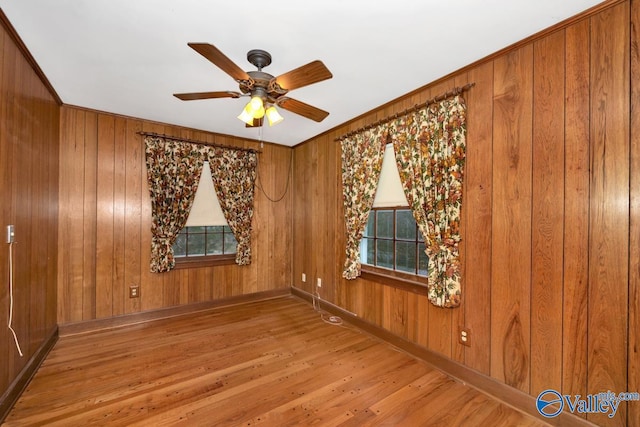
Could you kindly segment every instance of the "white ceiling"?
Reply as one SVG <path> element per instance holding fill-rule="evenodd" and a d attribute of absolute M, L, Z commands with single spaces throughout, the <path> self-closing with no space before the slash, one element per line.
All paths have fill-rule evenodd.
<path fill-rule="evenodd" d="M 597 4 L 601 0 L 390 0 L 360 1 L 338 0 L 307 1 L 295 0 L 264 1 L 168 0 L 0 0 L 0 6 L 65 104 L 292 146 L 323 132 Z M 180 101 L 172 93 L 239 90 L 234 80 L 188 46 L 187 42 L 204 42 L 213 44 L 245 71 L 256 70 L 245 58 L 250 49 L 265 49 L 272 55 L 273 61 L 264 71 L 276 76 L 317 59 L 322 60 L 334 78 L 291 91 L 288 96 L 330 112 L 327 118 L 319 123 L 280 109 L 285 121 L 273 127 L 247 128 L 237 118 L 248 98 Z"/>

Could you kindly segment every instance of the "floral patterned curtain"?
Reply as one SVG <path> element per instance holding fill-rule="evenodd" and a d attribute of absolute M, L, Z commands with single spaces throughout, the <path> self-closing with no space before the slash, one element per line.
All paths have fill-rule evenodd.
<path fill-rule="evenodd" d="M 152 208 L 152 226 L 151 259 L 150 266 L 151 272 L 165 272 L 171 270 L 175 264 L 172 247 L 179 232 L 185 225 L 195 196 L 202 170 L 204 159 L 202 147 L 189 143 L 170 140 L 160 137 L 146 136 L 145 141 L 145 148 L 148 182 Z"/>
<path fill-rule="evenodd" d="M 208 159 L 217 196 L 224 215 L 237 241 L 236 263 L 240 265 L 247 265 L 251 263 L 251 238 L 254 195 L 254 189 L 256 174 L 257 156 L 255 152 L 237 150 L 222 148 L 212 148 L 209 152 Z"/>
<path fill-rule="evenodd" d="M 457 307 L 460 303 L 460 262 L 459 258 L 460 226 L 465 155 L 466 123 L 466 108 L 462 97 L 456 96 L 431 105 L 408 116 L 397 119 L 392 122 L 389 130 L 394 146 L 397 164 L 406 197 L 426 244 L 425 252 L 429 259 L 428 275 L 429 299 L 433 305 L 445 307 Z"/>
<path fill-rule="evenodd" d="M 346 250 L 346 259 L 342 276 L 347 279 L 354 279 L 359 276 L 361 271 L 360 254 L 360 242 L 373 204 L 380 173 L 387 137 L 387 132 L 385 126 L 380 126 L 344 139 L 341 144 L 342 152 L 342 175 L 344 211 L 347 235 Z"/>

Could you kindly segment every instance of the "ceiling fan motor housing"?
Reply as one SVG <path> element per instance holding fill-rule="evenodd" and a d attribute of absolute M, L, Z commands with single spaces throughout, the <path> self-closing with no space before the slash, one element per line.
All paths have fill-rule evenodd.
<path fill-rule="evenodd" d="M 248 71 L 247 73 L 250 77 L 250 81 L 239 81 L 239 89 L 245 94 L 249 93 L 253 96 L 260 96 L 264 101 L 274 103 L 276 99 L 277 99 L 288 92 L 281 88 L 276 82 L 272 75 L 261 71 Z"/>
<path fill-rule="evenodd" d="M 264 102 L 274 103 L 280 96 L 284 95 L 287 91 L 282 89 L 276 82 L 273 75 L 262 71 L 262 68 L 271 64 L 272 56 L 267 52 L 260 49 L 252 49 L 247 54 L 248 61 L 258 68 L 258 71 L 248 71 L 247 73 L 251 79 L 249 82 L 240 82 L 240 88 L 243 93 L 250 93 L 252 97 L 257 96 L 261 97 Z"/>

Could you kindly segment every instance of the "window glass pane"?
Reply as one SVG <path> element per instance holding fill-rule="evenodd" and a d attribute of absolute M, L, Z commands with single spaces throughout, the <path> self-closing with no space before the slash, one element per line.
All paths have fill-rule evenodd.
<path fill-rule="evenodd" d="M 174 254 L 175 257 L 181 257 L 186 256 L 186 234 L 182 232 L 177 236 L 177 237 L 176 241 L 173 246 Z"/>
<path fill-rule="evenodd" d="M 205 255 L 205 234 L 191 234 L 191 232 L 188 236 L 187 247 L 187 255 L 192 256 Z"/>
<path fill-rule="evenodd" d="M 371 211 L 369 215 L 367 224 L 365 228 L 364 235 L 366 237 L 375 237 L 375 215 L 376 215 L 375 211 Z"/>
<path fill-rule="evenodd" d="M 428 266 L 428 258 L 426 254 L 424 252 L 426 247 L 424 243 L 419 243 L 418 246 L 418 275 L 427 276 L 428 274 L 427 270 Z"/>
<path fill-rule="evenodd" d="M 224 233 L 224 253 L 227 254 L 235 254 L 237 250 L 237 242 L 234 236 L 231 232 L 227 233 Z"/>
<path fill-rule="evenodd" d="M 411 242 L 407 242 L 397 241 L 396 244 L 396 270 L 401 271 L 413 273 L 415 274 L 416 270 L 416 243 Z"/>
<path fill-rule="evenodd" d="M 415 241 L 416 237 L 416 223 L 410 210 L 396 210 L 396 238 L 404 240 L 411 240 Z"/>
<path fill-rule="evenodd" d="M 235 254 L 237 250 L 237 243 L 229 226 L 219 226 L 194 226 L 184 227 L 178 235 L 176 241 L 173 246 L 175 257 L 206 256 L 214 256 L 226 254 Z"/>
<path fill-rule="evenodd" d="M 402 207 L 394 208 L 372 209 L 360 245 L 360 263 L 366 264 L 414 275 L 427 276 L 428 272 L 428 258 L 424 252 L 425 243 L 410 209 Z"/>
<path fill-rule="evenodd" d="M 206 243 L 206 255 L 219 255 L 223 254 L 223 237 L 222 233 L 208 233 Z"/>
<path fill-rule="evenodd" d="M 376 237 L 389 238 L 393 239 L 393 223 L 394 211 L 380 210 L 376 212 L 377 216 L 376 227 Z"/>
<path fill-rule="evenodd" d="M 368 238 L 364 238 L 361 240 L 360 251 L 360 261 L 364 264 L 375 265 L 375 261 L 374 257 L 375 253 L 375 243 L 374 239 Z"/>
<path fill-rule="evenodd" d="M 377 266 L 387 268 L 393 269 L 393 241 L 387 240 L 377 240 L 376 263 Z"/>

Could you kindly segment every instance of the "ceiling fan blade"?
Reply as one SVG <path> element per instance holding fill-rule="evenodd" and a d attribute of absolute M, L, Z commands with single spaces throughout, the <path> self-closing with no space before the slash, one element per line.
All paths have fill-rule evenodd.
<path fill-rule="evenodd" d="M 302 102 L 297 100 L 285 97 L 280 99 L 277 104 L 279 106 L 289 111 L 318 122 L 320 122 L 326 118 L 330 114 L 325 111 Z"/>
<path fill-rule="evenodd" d="M 276 82 L 284 89 L 288 90 L 288 91 L 332 78 L 332 74 L 322 62 L 317 60 L 276 77 Z"/>
<path fill-rule="evenodd" d="M 241 96 L 241 94 L 237 92 L 229 91 L 215 91 L 213 92 L 185 93 L 174 94 L 174 96 L 184 101 L 195 100 L 207 99 L 218 98 L 237 98 Z"/>
<path fill-rule="evenodd" d="M 238 66 L 213 45 L 206 43 L 188 43 L 188 45 L 199 53 L 215 65 L 228 74 L 237 81 L 244 80 L 249 80 L 250 76 L 242 69 Z"/>

